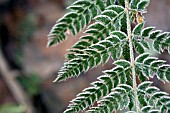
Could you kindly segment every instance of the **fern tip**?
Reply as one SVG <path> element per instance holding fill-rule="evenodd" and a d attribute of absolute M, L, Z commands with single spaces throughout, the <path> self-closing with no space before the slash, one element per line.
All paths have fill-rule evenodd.
<path fill-rule="evenodd" d="M 64 81 L 64 78 L 62 76 L 58 76 L 53 82 L 60 82 Z"/>

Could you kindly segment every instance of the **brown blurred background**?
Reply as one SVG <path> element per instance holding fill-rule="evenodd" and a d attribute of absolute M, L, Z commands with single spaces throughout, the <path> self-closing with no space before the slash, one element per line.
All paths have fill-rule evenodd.
<path fill-rule="evenodd" d="M 102 70 L 112 68 L 111 64 L 112 61 L 104 66 L 91 70 L 85 74 L 83 74 L 78 78 L 73 78 L 66 81 L 68 82 L 53 83 L 53 81 L 57 75 L 58 70 L 60 69 L 63 64 L 64 60 L 64 56 L 67 52 L 67 51 L 76 41 L 81 34 L 80 32 L 76 39 L 71 37 L 73 36 L 69 36 L 68 40 L 57 46 L 46 48 L 47 40 L 47 36 L 50 30 L 57 20 L 67 12 L 64 8 L 75 0 L 0 0 L 0 113 L 62 113 L 66 107 L 69 103 L 69 101 L 73 98 L 93 81 L 100 75 Z M 159 29 L 166 31 L 170 31 L 170 0 L 151 0 L 151 3 L 148 9 L 148 14 L 144 15 L 146 16 L 147 26 L 155 26 Z M 165 84 L 158 82 L 156 78 L 153 79 L 155 85 L 159 86 L 163 90 L 170 92 L 169 84 Z M 167 60 L 170 64 L 170 57 L 167 53 L 163 53 L 163 55 L 156 55 L 163 59 Z"/>

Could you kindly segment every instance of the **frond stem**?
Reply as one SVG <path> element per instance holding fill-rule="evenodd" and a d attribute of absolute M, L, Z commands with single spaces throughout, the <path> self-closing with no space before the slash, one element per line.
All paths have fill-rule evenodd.
<path fill-rule="evenodd" d="M 129 0 L 125 0 L 125 10 L 127 18 L 127 30 L 129 43 L 130 51 L 130 59 L 132 71 L 133 84 L 133 88 L 135 96 L 135 101 L 136 113 L 141 113 L 140 107 L 139 104 L 138 96 L 137 91 L 137 86 L 136 77 L 135 66 L 135 62 L 133 49 L 132 36 L 132 31 L 130 19 L 129 12 Z"/>

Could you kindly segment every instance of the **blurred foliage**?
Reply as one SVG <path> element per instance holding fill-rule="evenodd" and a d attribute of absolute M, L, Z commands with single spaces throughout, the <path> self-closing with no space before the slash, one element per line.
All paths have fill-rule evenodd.
<path fill-rule="evenodd" d="M 14 104 L 6 104 L 0 107 L 0 113 L 24 113 L 26 110 L 27 109 L 23 106 L 19 106 Z"/>
<path fill-rule="evenodd" d="M 17 77 L 17 79 L 19 82 L 24 88 L 30 96 L 32 96 L 38 94 L 40 90 L 40 84 L 41 80 L 39 76 L 38 75 L 33 73 L 34 74 L 32 74 L 28 76 L 21 76 Z"/>
<path fill-rule="evenodd" d="M 22 66 L 23 64 L 23 58 L 24 52 L 23 54 L 23 49 L 25 45 L 26 44 L 30 41 L 34 33 L 36 28 L 35 15 L 31 14 L 28 14 L 18 25 L 17 29 L 18 33 L 19 41 L 18 47 L 16 51 L 15 58 L 18 65 Z"/>
<path fill-rule="evenodd" d="M 27 14 L 25 18 L 20 22 L 17 29 L 18 29 L 20 40 L 20 45 L 22 45 L 29 42 L 27 41 L 30 40 L 30 39 L 34 33 L 36 28 L 36 23 L 35 25 L 36 21 L 35 23 L 36 19 L 35 21 L 35 15 L 30 13 L 31 14 Z"/>

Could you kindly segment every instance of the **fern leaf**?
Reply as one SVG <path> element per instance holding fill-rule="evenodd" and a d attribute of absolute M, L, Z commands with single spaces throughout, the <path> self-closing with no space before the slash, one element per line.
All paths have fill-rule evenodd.
<path fill-rule="evenodd" d="M 132 9 L 137 10 L 138 10 L 142 11 L 146 9 L 150 2 L 150 0 L 131 0 L 130 3 Z"/>
<path fill-rule="evenodd" d="M 137 57 L 136 60 L 136 68 L 137 72 L 141 72 L 141 74 L 143 74 L 148 80 L 151 76 L 151 78 L 155 75 L 156 75 L 158 79 L 164 82 L 169 82 L 169 76 L 168 78 L 170 71 L 170 65 L 167 65 L 163 63 L 166 61 L 162 60 L 157 60 L 157 58 L 148 56 L 150 54 L 144 53 L 146 54 L 143 54 Z"/>
<path fill-rule="evenodd" d="M 137 5 L 137 9 L 140 10 L 145 10 L 148 5 L 149 5 L 150 1 L 151 0 L 141 0 Z"/>
<path fill-rule="evenodd" d="M 139 23 L 138 26 L 137 24 L 133 30 L 133 35 L 138 35 L 136 36 L 140 35 L 141 32 L 143 28 L 145 23 L 143 22 L 144 23 Z"/>
<path fill-rule="evenodd" d="M 117 31 L 113 31 L 115 32 L 110 33 L 114 35 L 112 35 L 108 37 L 104 40 L 102 40 L 97 43 L 91 45 L 86 41 L 80 41 L 76 43 L 76 45 L 72 46 L 77 48 L 75 49 L 82 49 L 85 51 L 82 53 L 81 54 L 78 50 L 79 53 L 78 54 L 76 50 L 76 52 L 68 55 L 66 56 L 73 56 L 68 58 L 72 58 L 74 59 L 70 59 L 59 72 L 59 74 L 56 80 L 57 81 L 61 81 L 71 77 L 78 76 L 84 71 L 85 72 L 89 69 L 93 68 L 97 66 L 101 63 L 105 64 L 106 63 L 107 63 L 110 57 L 119 52 L 119 54 L 115 57 L 119 59 L 122 55 L 123 51 L 121 46 L 126 38 L 127 36 L 123 32 Z M 117 53 L 115 53 L 111 50 L 115 49 L 119 51 L 114 51 Z M 84 49 L 84 48 L 88 47 L 90 49 Z M 75 64 L 73 67 L 72 64 Z M 120 39 L 125 39 L 123 40 Z"/>
<path fill-rule="evenodd" d="M 106 5 L 102 0 L 98 0 L 94 1 L 90 0 L 91 1 L 83 0 L 78 0 L 69 7 L 67 8 L 72 10 L 72 12 L 68 13 L 59 20 L 58 19 L 57 23 L 50 32 L 48 36 L 49 36 L 48 46 L 49 46 L 60 43 L 62 41 L 66 39 L 66 33 L 65 35 L 66 30 L 70 30 L 74 36 L 75 35 L 80 31 L 85 28 L 85 26 L 89 24 L 94 17 L 100 15 L 98 14 L 105 10 Z M 117 12 L 119 15 L 119 13 L 124 11 L 124 8 L 119 6 L 117 6 L 113 4 L 107 8 L 107 10 L 111 10 Z M 103 16 L 104 15 L 107 13 L 103 12 Z M 112 16 L 114 15 L 109 15 Z M 114 3 L 113 1 L 112 3 Z"/>
<path fill-rule="evenodd" d="M 129 68 L 124 69 L 122 66 L 121 68 L 118 64 L 118 66 L 112 69 L 113 70 L 108 70 L 103 73 L 107 74 L 99 77 L 98 78 L 99 81 L 93 82 L 91 87 L 84 89 L 83 92 L 77 95 L 77 98 L 76 98 L 72 100 L 70 105 L 68 106 L 69 111 L 66 110 L 65 112 L 68 113 L 71 111 L 74 112 L 78 112 L 82 110 L 85 110 L 88 106 L 92 106 L 95 102 L 100 100 L 101 97 L 105 96 L 111 92 L 111 91 L 115 86 L 116 88 L 118 84 L 121 84 L 121 80 L 120 83 L 116 84 L 114 83 L 117 82 L 115 78 L 120 78 L 120 73 L 127 71 L 129 71 Z M 124 85 L 119 86 L 125 89 L 125 87 L 128 92 L 130 90 L 130 86 Z"/>
<path fill-rule="evenodd" d="M 90 34 L 90 35 L 82 37 L 83 41 L 80 41 L 73 46 L 73 48 L 78 49 L 80 49 L 80 52 L 79 50 L 73 51 L 80 53 L 81 50 L 82 52 L 82 49 L 89 48 L 87 47 L 94 49 L 98 49 L 96 50 L 101 52 L 99 53 L 93 54 L 95 56 L 90 56 L 81 62 L 81 64 L 78 63 L 82 59 L 78 56 L 77 58 L 75 55 L 71 54 L 68 55 L 73 57 L 68 57 L 70 58 L 74 58 L 72 60 L 70 59 L 70 61 L 68 61 L 67 66 L 64 66 L 63 69 L 61 69 L 59 73 L 61 73 L 56 80 L 59 81 L 64 80 L 71 77 L 72 76 L 77 76 L 82 72 L 83 72 L 82 68 L 85 67 L 84 65 L 87 67 L 90 67 L 88 66 L 87 66 L 89 63 L 93 65 L 89 66 L 92 68 L 92 67 L 97 66 L 93 63 L 96 62 L 98 62 L 95 64 L 99 65 L 100 61 L 100 54 L 102 55 L 102 61 L 104 64 L 108 61 L 110 54 L 109 55 L 105 48 L 109 48 L 101 41 L 100 43 L 96 40 L 103 40 L 104 38 L 103 33 L 107 32 L 106 31 L 106 27 L 100 22 L 99 21 L 104 21 L 99 19 L 98 21 L 99 22 L 93 23 L 95 24 L 90 25 L 88 30 L 86 30 L 86 33 Z M 69 63 L 77 63 L 77 66 L 75 66 L 72 70 L 71 67 L 73 66 L 69 66 Z M 111 7 L 116 10 L 118 12 L 120 12 L 121 7 L 118 7 L 120 9 L 118 10 L 115 8 L 113 8 L 118 6 L 115 5 Z M 110 39 L 114 37 L 112 35 L 112 37 L 105 40 L 107 43 L 107 45 L 109 41 L 110 43 Z M 88 39 L 89 41 L 91 37 L 92 43 L 91 47 L 89 42 L 88 44 L 88 41 Z M 127 35 L 122 33 L 122 36 L 126 36 Z M 79 61 L 75 60 L 73 60 L 74 59 L 79 59 Z M 120 58 L 121 54 L 121 52 L 119 55 Z M 87 40 L 87 41 L 84 41 L 84 39 Z M 96 39 L 95 41 L 92 39 Z M 121 49 L 119 45 L 118 47 Z M 120 33 L 117 34 L 120 35 Z M 98 19 L 97 17 L 96 20 Z M 98 42 L 97 44 L 95 43 Z M 87 70 L 83 70 L 85 71 Z M 96 60 L 98 61 L 95 61 Z"/>
<path fill-rule="evenodd" d="M 147 37 L 151 34 L 149 33 L 156 27 L 148 27 L 144 28 L 141 32 L 141 36 L 146 37 Z"/>
<path fill-rule="evenodd" d="M 101 0 L 92 1 L 92 0 L 79 0 L 75 2 L 67 9 L 69 9 L 73 10 L 69 13 L 65 14 L 62 18 L 57 21 L 57 23 L 50 32 L 48 36 L 49 36 L 48 46 L 49 46 L 60 43 L 62 41 L 66 39 L 66 30 L 70 30 L 74 36 L 75 34 L 76 36 L 77 32 L 78 32 L 85 28 L 87 24 L 88 25 L 91 21 L 93 17 L 94 18 L 97 15 L 102 11 L 105 9 L 105 5 L 103 1 Z"/>
<path fill-rule="evenodd" d="M 133 41 L 135 48 L 138 53 L 144 53 L 145 51 L 145 49 L 150 49 L 150 47 L 147 41 L 147 39 L 153 40 L 152 41 L 152 46 L 155 51 L 159 53 L 163 52 L 166 48 L 170 54 L 170 43 L 169 32 L 162 32 L 161 34 L 161 30 L 159 30 L 151 31 L 156 27 L 149 27 L 143 28 L 144 24 L 145 23 L 141 23 L 137 25 L 133 30 Z"/>
<path fill-rule="evenodd" d="M 59 72 L 59 74 L 56 80 L 54 81 L 61 81 L 71 77 L 78 76 L 84 71 L 84 72 L 88 70 L 90 68 L 92 68 L 98 65 L 102 62 L 104 65 L 109 59 L 111 54 L 108 54 L 111 49 L 112 52 L 110 53 L 114 54 L 111 48 L 118 49 L 116 58 L 118 58 L 119 59 L 122 55 L 122 51 L 123 53 L 122 47 L 117 43 L 113 47 L 113 44 L 111 42 L 109 48 L 107 44 L 106 46 L 104 43 L 107 43 L 108 44 L 112 39 L 114 43 L 115 42 L 113 37 L 117 36 L 119 40 L 119 38 L 124 39 L 127 37 L 126 34 L 120 31 L 115 31 L 111 33 L 107 32 L 107 27 L 109 26 L 109 22 L 111 25 L 112 20 L 119 17 L 118 15 L 122 14 L 122 13 L 124 10 L 124 8 L 120 6 L 114 5 L 112 5 L 108 7 L 107 6 L 106 10 L 101 13 L 101 15 L 95 17 L 96 22 L 88 27 L 88 28 L 85 32 L 89 34 L 88 36 L 84 36 L 81 41 L 78 42 L 72 47 L 77 50 L 73 52 L 73 53 L 66 56 L 73 56 L 68 58 L 70 59 L 69 60 Z M 85 52 L 82 53 L 82 49 L 86 51 L 89 49 L 93 49 L 93 51 L 96 51 L 97 49 L 97 52 L 88 54 L 90 53 L 87 52 L 85 56 L 86 56 L 86 58 L 82 57 L 80 57 L 80 51 L 81 53 L 81 54 L 85 54 Z M 107 16 L 106 11 L 109 11 L 108 10 L 115 12 L 115 17 L 110 18 L 112 17 Z M 103 43 L 104 37 L 107 36 L 109 35 L 107 34 L 113 35 L 115 35 L 105 39 L 105 42 Z M 72 63 L 77 64 L 76 66 L 72 66 Z M 92 41 L 92 43 L 89 43 L 90 37 Z M 92 39 L 96 39 L 95 41 Z M 97 41 L 102 40 L 99 42 Z M 108 25 L 105 24 L 108 23 Z M 104 35 L 102 34 L 105 34 L 105 36 Z M 69 58 L 74 58 L 72 59 Z"/>
<path fill-rule="evenodd" d="M 54 45 L 59 43 L 66 39 L 66 31 L 69 30 L 75 36 L 86 27 L 88 28 L 83 32 L 87 35 L 81 37 L 77 43 L 73 45 L 66 57 L 67 59 L 63 66 L 58 73 L 58 76 L 55 81 L 62 81 L 72 77 L 77 77 L 82 73 L 96 67 L 101 64 L 106 64 L 111 57 L 114 61 L 113 65 L 116 66 L 112 69 L 103 71 L 104 75 L 97 77 L 98 80 L 92 83 L 90 87 L 86 88 L 73 99 L 64 113 L 76 113 L 87 110 L 88 112 L 95 113 L 110 113 L 125 109 L 130 110 L 125 113 L 134 113 L 138 112 L 147 113 L 170 113 L 170 98 L 168 93 L 161 91 L 158 87 L 152 86 L 152 82 L 148 81 L 155 76 L 162 82 L 170 82 L 170 65 L 166 64 L 164 60 L 160 60 L 145 51 L 151 49 L 149 42 L 150 40 L 152 43 L 152 47 L 156 52 L 160 53 L 166 50 L 170 53 L 170 39 L 169 32 L 163 32 L 160 30 L 154 30 L 156 27 L 144 27 L 145 23 L 143 13 L 146 13 L 146 8 L 149 4 L 151 0 L 78 0 L 68 7 L 71 11 L 58 20 L 50 32 L 49 37 L 48 46 Z M 142 83 L 137 86 L 136 75 Z M 135 52 L 140 54 L 135 58 Z M 134 28 L 130 26 L 134 23 Z M 94 22 L 89 25 L 92 20 Z"/>
<path fill-rule="evenodd" d="M 132 90 L 132 87 L 128 85 L 124 84 L 121 84 L 112 90 L 114 90 L 114 92 L 112 92 L 108 95 L 103 98 L 103 99 L 99 101 L 98 106 L 99 107 L 94 107 L 94 108 L 92 107 L 90 111 L 89 109 L 89 112 L 92 111 L 92 113 L 94 112 L 95 113 L 110 113 L 114 111 L 117 111 L 119 109 L 123 109 L 128 107 L 130 101 L 129 100 L 129 95 L 128 97 L 129 92 L 133 91 Z"/>
<path fill-rule="evenodd" d="M 145 82 L 143 83 L 138 86 L 139 92 L 142 96 L 143 94 L 144 99 L 147 104 L 147 105 L 142 108 L 142 112 L 146 113 L 151 112 L 156 112 L 160 113 L 161 110 L 161 113 L 165 113 L 163 112 L 168 111 L 169 107 L 170 98 L 167 93 L 161 91 L 157 88 L 153 86 L 150 86 L 152 82 Z"/>

